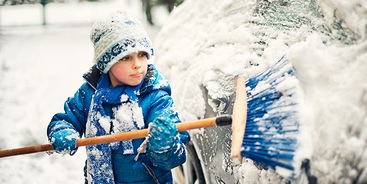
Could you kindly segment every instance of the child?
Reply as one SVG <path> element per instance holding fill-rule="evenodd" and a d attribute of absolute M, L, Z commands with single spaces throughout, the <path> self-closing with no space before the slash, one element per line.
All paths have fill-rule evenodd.
<path fill-rule="evenodd" d="M 154 183 L 172 183 L 171 169 L 184 163 L 186 159 L 185 144 L 188 137 L 187 132 L 178 133 L 175 123 L 181 122 L 174 108 L 174 103 L 170 95 L 171 91 L 169 84 L 157 70 L 153 64 L 147 64 L 147 60 L 154 55 L 151 42 L 139 21 L 122 12 L 117 12 L 107 18 L 94 24 L 91 33 L 91 39 L 94 45 L 94 59 L 95 65 L 84 77 L 86 81 L 73 96 L 67 100 L 64 105 L 65 112 L 55 114 L 48 127 L 47 132 L 50 142 L 57 153 L 68 153 L 72 155 L 76 150 L 76 139 L 80 138 L 84 132 L 84 137 L 91 137 L 130 131 L 147 128 L 149 123 L 149 132 L 145 151 L 138 154 L 137 148 L 142 145 L 144 139 L 130 140 L 107 144 L 86 146 L 87 158 L 85 170 L 86 183 L 106 184 L 131 183 L 149 184 Z"/>

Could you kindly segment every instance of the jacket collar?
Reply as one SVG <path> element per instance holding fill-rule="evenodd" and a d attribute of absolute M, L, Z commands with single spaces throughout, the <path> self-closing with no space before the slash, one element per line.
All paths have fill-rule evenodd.
<path fill-rule="evenodd" d="M 102 74 L 102 72 L 97 69 L 96 64 L 94 64 L 83 76 L 83 77 L 90 86 L 95 90 L 97 89 L 97 85 Z"/>

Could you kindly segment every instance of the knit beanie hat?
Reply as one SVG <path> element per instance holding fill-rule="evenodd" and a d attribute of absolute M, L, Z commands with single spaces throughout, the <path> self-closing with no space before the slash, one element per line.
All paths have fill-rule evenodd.
<path fill-rule="evenodd" d="M 104 20 L 98 21 L 94 24 L 92 28 L 90 37 L 92 42 L 94 46 L 94 61 L 98 69 L 103 73 L 107 73 L 113 65 L 125 56 L 135 52 L 142 51 L 146 52 L 149 60 L 154 54 L 154 50 L 151 41 L 148 36 L 140 22 L 136 19 L 127 15 L 127 13 L 121 11 L 112 14 Z"/>

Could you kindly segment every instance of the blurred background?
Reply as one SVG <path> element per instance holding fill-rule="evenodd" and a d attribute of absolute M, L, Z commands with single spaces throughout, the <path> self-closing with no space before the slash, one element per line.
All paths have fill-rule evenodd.
<path fill-rule="evenodd" d="M 114 0 L 0 0 L 0 10 L 5 12 L 1 12 L 0 23 L 1 26 L 6 26 L 40 24 L 47 25 L 45 24 L 66 23 L 91 23 L 89 22 L 83 22 L 85 17 L 88 13 L 96 13 L 90 9 L 86 9 L 85 5 L 89 3 L 94 3 L 97 7 L 100 6 L 99 3 L 112 3 Z M 141 11 L 144 15 L 147 22 L 151 25 L 160 24 L 159 20 L 155 16 L 156 10 L 158 6 L 160 10 L 166 9 L 165 13 L 169 13 L 176 7 L 181 4 L 185 0 L 140 0 Z M 57 9 L 61 12 L 58 12 L 57 16 L 66 18 L 61 23 L 59 19 L 56 23 L 55 20 L 56 17 L 53 17 L 51 11 L 55 11 L 55 6 L 59 6 L 64 7 Z M 23 12 L 27 12 L 36 15 L 31 17 L 27 16 L 24 16 L 18 13 L 13 12 L 22 9 Z M 132 0 L 128 0 L 129 5 L 133 3 Z M 67 11 L 72 9 L 79 11 Z M 16 16 L 16 21 L 13 20 L 14 16 Z M 93 6 L 93 4 L 89 4 L 89 6 Z"/>

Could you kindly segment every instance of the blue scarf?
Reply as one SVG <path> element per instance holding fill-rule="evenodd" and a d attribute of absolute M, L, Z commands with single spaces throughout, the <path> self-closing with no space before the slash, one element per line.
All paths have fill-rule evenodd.
<path fill-rule="evenodd" d="M 109 105 L 115 108 L 115 112 L 124 106 L 129 109 L 140 109 L 137 104 L 137 96 L 141 87 L 143 82 L 136 86 L 129 86 L 123 85 L 112 88 L 110 86 L 110 80 L 108 74 L 103 74 L 98 84 L 97 89 L 92 99 L 86 130 L 86 137 L 93 137 L 128 131 L 144 128 L 138 122 L 142 120 L 135 120 L 140 118 L 141 114 L 135 115 L 139 118 L 132 118 L 134 125 L 128 125 L 119 122 L 118 117 L 113 117 L 117 114 L 112 113 L 112 116 L 109 116 L 102 105 Z M 111 159 L 111 149 L 115 150 L 119 148 L 120 144 L 130 155 L 133 151 L 133 149 L 131 141 L 124 141 L 115 143 L 94 145 L 86 147 L 87 157 L 87 177 L 88 183 L 99 184 L 114 184 L 114 178 Z M 131 117 L 135 113 L 131 110 Z"/>

